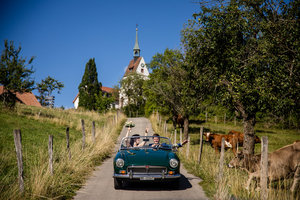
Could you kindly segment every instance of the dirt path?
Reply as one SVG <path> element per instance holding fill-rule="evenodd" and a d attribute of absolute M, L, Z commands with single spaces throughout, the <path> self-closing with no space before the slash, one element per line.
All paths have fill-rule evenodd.
<path fill-rule="evenodd" d="M 205 195 L 202 189 L 198 184 L 201 180 L 199 178 L 187 173 L 183 166 L 181 166 L 181 172 L 182 176 L 180 179 L 180 185 L 178 189 L 174 189 L 165 184 L 155 183 L 150 182 L 142 183 L 130 183 L 126 184 L 124 188 L 120 190 L 115 190 L 114 187 L 112 175 L 113 175 L 113 155 L 112 157 L 104 161 L 102 165 L 96 168 L 91 177 L 87 181 L 84 187 L 79 190 L 74 198 L 76 200 L 101 200 L 99 199 L 108 200 L 113 200 L 117 199 L 128 200 L 156 199 L 165 200 L 169 199 L 172 200 L 182 199 L 189 200 L 197 199 L 200 200 L 204 199 L 208 199 Z M 136 125 L 132 130 L 132 134 L 138 133 L 143 135 L 146 127 L 149 127 L 149 135 L 153 135 L 153 130 L 151 124 L 149 120 L 145 118 L 128 118 L 128 121 L 132 121 Z M 116 149 L 118 148 L 119 144 L 121 138 L 125 136 L 127 130 L 124 126 L 120 135 Z"/>

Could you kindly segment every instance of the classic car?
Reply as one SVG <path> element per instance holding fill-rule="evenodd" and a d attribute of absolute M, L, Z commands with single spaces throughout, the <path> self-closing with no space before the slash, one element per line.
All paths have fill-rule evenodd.
<path fill-rule="evenodd" d="M 171 183 L 173 187 L 178 187 L 179 183 L 180 173 L 180 161 L 178 157 L 175 153 L 177 149 L 176 145 L 172 145 L 169 138 L 165 137 L 149 136 L 132 136 L 123 138 L 121 142 L 120 147 L 115 157 L 113 162 L 114 172 L 113 179 L 114 177 L 114 185 L 115 189 L 119 189 L 123 187 L 124 182 L 129 181 L 165 181 Z M 133 142 L 138 138 L 140 142 L 139 146 L 133 147 Z M 154 138 L 159 138 L 159 143 L 154 143 Z"/>

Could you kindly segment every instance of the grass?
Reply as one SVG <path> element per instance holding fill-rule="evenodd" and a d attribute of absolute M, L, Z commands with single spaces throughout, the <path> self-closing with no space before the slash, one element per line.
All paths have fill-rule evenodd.
<path fill-rule="evenodd" d="M 219 155 L 216 155 L 213 148 L 207 144 L 203 144 L 202 158 L 199 166 L 198 161 L 200 134 L 200 126 L 204 126 L 204 131 L 209 131 L 217 133 L 227 133 L 231 130 L 243 131 L 241 124 L 237 124 L 236 127 L 232 122 L 222 123 L 216 123 L 210 122 L 208 123 L 194 123 L 190 124 L 189 132 L 190 138 L 190 144 L 189 155 L 186 153 L 188 145 L 180 149 L 178 153 L 181 160 L 188 172 L 200 177 L 202 181 L 200 184 L 209 198 L 214 199 L 260 199 L 260 194 L 259 190 L 255 189 L 253 183 L 250 191 L 247 191 L 244 186 L 248 178 L 248 174 L 244 171 L 239 169 L 231 169 L 225 166 L 224 167 L 224 176 L 223 181 L 219 182 L 217 178 L 219 170 Z M 300 138 L 300 134 L 299 130 L 289 130 L 265 128 L 263 124 L 257 124 L 255 131 L 258 136 L 268 136 L 269 144 L 268 148 L 270 153 L 279 148 L 292 143 Z M 273 183 L 269 187 L 268 195 L 269 199 L 277 199 L 282 200 L 291 199 L 300 200 L 300 192 L 293 194 L 289 191 L 292 183 L 291 179 L 285 180 Z M 163 125 L 159 126 L 157 119 L 157 116 L 151 115 L 150 120 L 155 131 L 163 135 Z M 232 151 L 229 150 L 225 152 L 225 165 L 234 157 Z M 256 143 L 255 152 L 260 153 L 261 149 L 261 145 Z M 167 136 L 174 138 L 173 134 L 167 132 Z M 168 123 L 168 130 L 172 130 L 172 125 Z M 179 133 L 177 136 L 177 142 L 179 142 Z"/>
<path fill-rule="evenodd" d="M 32 107 L 22 105 L 18 105 L 16 110 L 12 111 L 3 109 L 0 112 L 0 199 L 70 199 L 74 195 L 76 190 L 80 188 L 84 182 L 85 178 L 89 175 L 96 165 L 100 164 L 104 158 L 108 157 L 111 153 L 123 123 L 125 122 L 124 115 L 119 115 L 119 119 L 117 124 L 115 123 L 116 113 L 113 112 L 101 115 L 95 112 L 90 112 L 71 110 L 52 109 Z M 22 146 L 24 169 L 24 178 L 25 190 L 23 194 L 19 194 L 17 175 L 18 171 L 13 136 L 13 129 L 21 129 L 22 137 Z M 54 175 L 49 174 L 48 153 L 48 138 L 50 134 L 54 136 Z M 81 118 L 85 120 L 86 132 L 86 148 L 82 150 Z M 66 126 L 70 127 L 70 143 L 71 159 L 69 159 L 66 147 Z M 91 133 L 92 121 L 96 122 L 96 136 L 95 143 L 92 142 Z"/>

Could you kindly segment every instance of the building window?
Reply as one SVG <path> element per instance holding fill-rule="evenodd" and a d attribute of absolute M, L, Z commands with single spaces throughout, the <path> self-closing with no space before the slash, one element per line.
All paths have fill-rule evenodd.
<path fill-rule="evenodd" d="M 144 73 L 144 69 L 141 69 L 141 73 Z"/>

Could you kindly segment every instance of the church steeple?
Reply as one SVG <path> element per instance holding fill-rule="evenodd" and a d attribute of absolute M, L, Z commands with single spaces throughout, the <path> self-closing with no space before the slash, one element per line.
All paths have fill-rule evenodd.
<path fill-rule="evenodd" d="M 138 42 L 138 29 L 136 26 L 136 37 L 135 44 L 133 50 L 133 54 L 135 60 L 137 58 L 140 57 L 140 50 Z"/>

